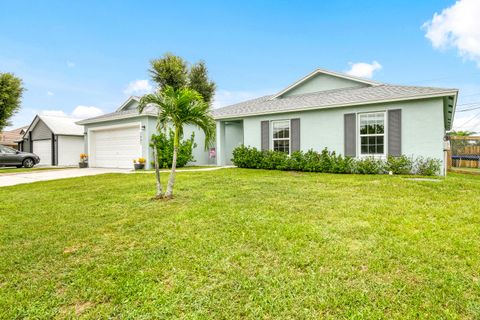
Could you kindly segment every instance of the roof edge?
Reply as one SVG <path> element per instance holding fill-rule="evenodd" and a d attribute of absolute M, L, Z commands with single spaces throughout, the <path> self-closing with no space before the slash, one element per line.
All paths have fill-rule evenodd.
<path fill-rule="evenodd" d="M 94 118 L 86 119 L 75 122 L 78 125 L 83 125 L 95 123 L 105 122 L 118 120 L 132 118 L 149 116 L 154 117 L 157 115 L 148 113 L 143 113 L 141 114 L 132 114 L 118 115 L 120 116 L 113 118 L 115 119 L 109 118 Z M 113 114 L 112 112 L 112 116 L 115 115 L 115 111 Z"/>
<path fill-rule="evenodd" d="M 277 111 L 267 111 L 241 115 L 237 115 L 221 116 L 215 117 L 214 115 L 215 120 L 234 119 L 249 117 L 268 114 L 277 114 L 293 112 L 299 112 L 315 110 L 346 107 L 353 106 L 360 106 L 364 105 L 373 104 L 395 102 L 404 101 L 419 100 L 433 98 L 439 98 L 454 95 L 456 100 L 458 94 L 458 90 L 453 90 L 441 93 L 426 95 L 413 95 L 411 96 L 392 99 L 387 99 L 373 100 L 361 102 L 357 102 L 338 104 L 334 104 L 326 106 L 312 107 L 296 108 Z"/>

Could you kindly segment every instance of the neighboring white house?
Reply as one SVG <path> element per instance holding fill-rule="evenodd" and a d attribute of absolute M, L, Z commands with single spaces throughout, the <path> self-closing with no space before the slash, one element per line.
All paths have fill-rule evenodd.
<path fill-rule="evenodd" d="M 66 117 L 37 115 L 23 135 L 23 140 L 20 144 L 22 151 L 31 152 L 35 153 L 40 157 L 40 161 L 39 165 L 50 165 L 69 166 L 78 165 L 80 153 L 84 151 L 84 131 L 82 126 L 75 124 L 75 119 Z"/>
<path fill-rule="evenodd" d="M 89 156 L 89 167 L 122 168 L 132 168 L 134 159 L 141 157 L 146 158 L 146 168 L 150 168 L 153 160 L 152 148 L 150 146 L 151 135 L 158 131 L 156 125 L 156 117 L 157 115 L 155 107 L 146 107 L 143 113 L 139 113 L 137 109 L 139 102 L 139 97 L 133 96 L 125 101 L 115 112 L 92 118 L 79 121 L 76 123 L 84 126 L 86 134 L 85 141 L 85 151 Z M 208 151 L 205 150 L 204 141 L 205 137 L 202 131 L 188 125 L 184 130 L 184 138 L 189 138 L 193 131 L 195 134 L 195 142 L 198 146 L 193 150 L 193 154 L 195 161 L 193 164 L 198 165 L 214 164 L 214 159 L 210 159 Z"/>

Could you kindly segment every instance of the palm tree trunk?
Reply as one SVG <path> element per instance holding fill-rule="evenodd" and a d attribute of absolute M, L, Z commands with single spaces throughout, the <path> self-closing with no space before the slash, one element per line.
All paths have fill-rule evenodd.
<path fill-rule="evenodd" d="M 179 132 L 178 128 L 175 128 L 174 139 L 174 148 L 173 153 L 172 166 L 167 186 L 167 190 L 165 196 L 167 198 L 172 198 L 173 196 L 173 191 L 175 179 L 175 175 L 177 158 L 179 142 Z"/>
<path fill-rule="evenodd" d="M 155 198 L 163 198 L 163 192 L 160 177 L 159 165 L 158 160 L 158 154 L 157 147 L 155 146 L 153 147 L 154 155 L 154 162 L 156 178 L 156 184 L 157 190 Z"/>

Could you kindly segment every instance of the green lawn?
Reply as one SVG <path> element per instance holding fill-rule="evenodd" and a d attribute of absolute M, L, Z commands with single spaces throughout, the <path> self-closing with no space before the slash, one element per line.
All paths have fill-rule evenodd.
<path fill-rule="evenodd" d="M 52 170 L 67 169 L 64 167 L 39 167 L 27 168 L 5 167 L 0 167 L 0 175 L 4 174 L 13 173 L 20 173 L 36 171 L 43 170 Z"/>
<path fill-rule="evenodd" d="M 131 319 L 177 318 L 226 319 L 303 319 L 307 318 L 402 319 L 479 319 L 480 312 L 480 176 L 453 174 L 439 182 L 406 180 L 401 177 L 315 174 L 259 170 L 225 169 L 208 172 L 178 173 L 176 199 L 166 202 L 149 201 L 154 191 L 154 175 L 136 174 L 113 174 L 22 185 L 0 189 L 0 318 L 69 318 L 73 317 Z"/>
<path fill-rule="evenodd" d="M 188 170 L 199 169 L 215 168 L 217 166 L 213 166 L 214 165 L 210 166 L 186 166 L 178 168 L 176 168 L 176 171 Z M 162 168 L 163 169 L 159 169 L 163 172 L 170 172 L 170 169 Z M 151 172 L 155 172 L 155 169 L 148 169 L 143 171 Z"/>

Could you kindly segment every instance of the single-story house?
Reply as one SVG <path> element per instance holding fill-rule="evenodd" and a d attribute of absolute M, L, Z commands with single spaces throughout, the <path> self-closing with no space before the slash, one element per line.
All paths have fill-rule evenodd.
<path fill-rule="evenodd" d="M 444 139 L 446 131 L 451 129 L 459 90 L 438 88 L 387 84 L 330 71 L 318 69 L 277 93 L 214 110 L 213 113 L 217 124 L 216 145 L 217 165 L 231 164 L 232 150 L 242 144 L 264 150 L 275 150 L 289 153 L 299 150 L 305 151 L 312 149 L 319 151 L 325 148 L 336 153 L 356 158 L 370 156 L 380 157 L 405 155 L 416 157 L 428 157 L 441 160 L 445 167 L 444 146 Z"/>
<path fill-rule="evenodd" d="M 152 134 L 157 133 L 156 121 L 157 112 L 155 108 L 150 106 L 146 108 L 141 114 L 138 110 L 139 97 L 133 96 L 125 101 L 115 112 L 79 121 L 76 123 L 85 127 L 85 148 L 84 152 L 89 155 L 89 167 L 126 168 L 133 168 L 133 160 L 137 158 L 142 157 L 146 159 L 146 169 L 150 168 L 153 161 L 153 154 L 150 145 Z M 195 127 L 188 126 L 184 130 L 184 139 L 189 137 L 194 131 L 196 147 L 193 151 L 193 155 L 195 159 L 194 165 L 202 165 L 213 164 L 214 159 L 210 159 L 209 154 L 205 149 L 204 144 L 204 134 Z"/>
<path fill-rule="evenodd" d="M 19 144 L 21 151 L 32 152 L 40 157 L 40 161 L 39 165 L 54 165 L 67 166 L 78 165 L 80 155 L 84 149 L 84 131 L 82 126 L 75 124 L 76 120 L 68 117 L 37 115 L 25 132 L 22 140 Z"/>
<path fill-rule="evenodd" d="M 26 125 L 25 127 L 21 127 L 16 129 L 4 131 L 0 133 L 0 145 L 2 145 L 16 149 L 19 149 L 19 141 L 20 143 L 23 136 L 23 135 L 28 127 Z"/>

